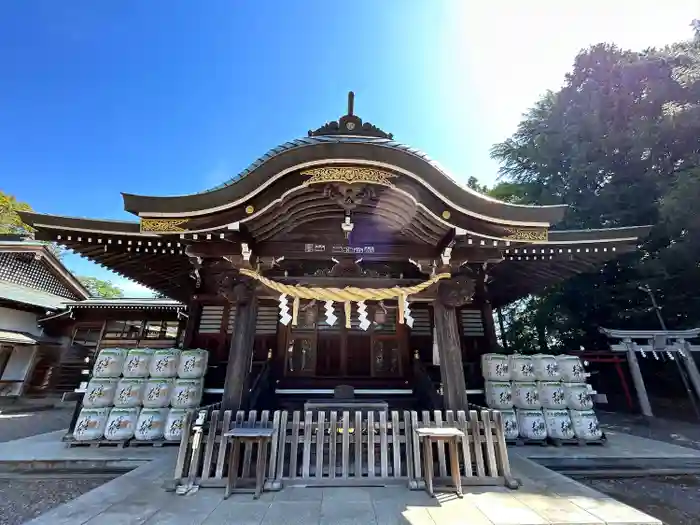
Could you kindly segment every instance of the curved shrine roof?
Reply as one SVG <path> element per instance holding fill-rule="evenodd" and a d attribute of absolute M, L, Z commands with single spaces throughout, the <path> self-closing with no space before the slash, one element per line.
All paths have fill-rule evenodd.
<path fill-rule="evenodd" d="M 208 214 L 232 208 L 247 198 L 259 193 L 283 176 L 312 167 L 340 165 L 359 165 L 382 168 L 411 178 L 429 190 L 434 196 L 457 209 L 461 209 L 480 217 L 490 218 L 498 222 L 526 223 L 547 226 L 561 221 L 567 205 L 541 206 L 517 205 L 496 200 L 459 184 L 445 168 L 422 151 L 393 140 L 393 136 L 368 123 L 363 123 L 354 113 L 351 93 L 348 113 L 336 121 L 328 123 L 314 131 L 310 131 L 308 137 L 292 140 L 271 149 L 231 180 L 207 191 L 189 195 L 165 197 L 123 194 L 125 210 L 140 216 L 151 217 L 176 217 Z"/>

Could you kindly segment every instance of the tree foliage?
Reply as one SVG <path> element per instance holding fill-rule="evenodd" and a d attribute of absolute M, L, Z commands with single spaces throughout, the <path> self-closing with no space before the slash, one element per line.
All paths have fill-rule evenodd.
<path fill-rule="evenodd" d="M 19 201 L 13 196 L 0 190 L 0 234 L 30 235 L 32 231 L 30 227 L 22 222 L 20 217 L 17 212 L 20 211 L 32 211 L 31 207 L 27 203 Z"/>
<path fill-rule="evenodd" d="M 123 291 L 118 287 L 109 281 L 102 280 L 92 277 L 79 276 L 78 279 L 89 292 L 91 296 L 103 298 L 120 298 L 124 296 Z"/>
<path fill-rule="evenodd" d="M 522 204 L 568 204 L 570 208 L 560 228 L 605 228 L 649 224 L 655 226 L 639 251 L 606 264 L 599 272 L 576 277 L 563 284 L 509 308 L 506 316 L 507 336 L 525 348 L 540 348 L 543 342 L 535 327 L 545 326 L 546 340 L 564 349 L 595 348 L 605 344 L 597 330 L 599 326 L 638 328 L 650 328 L 659 326 L 646 295 L 637 288 L 644 283 L 655 289 L 669 328 L 700 326 L 700 268 L 700 219 L 695 211 L 700 193 L 700 38 L 662 48 L 633 52 L 602 43 L 578 54 L 561 90 L 546 93 L 524 117 L 513 136 L 492 148 L 492 156 L 501 162 L 501 183 L 488 192 L 494 197 Z"/>

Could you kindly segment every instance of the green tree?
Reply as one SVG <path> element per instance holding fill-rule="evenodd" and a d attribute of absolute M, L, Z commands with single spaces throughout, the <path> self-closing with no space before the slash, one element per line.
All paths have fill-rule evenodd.
<path fill-rule="evenodd" d="M 32 209 L 27 203 L 19 201 L 13 196 L 0 190 L 0 234 L 32 235 L 32 228 L 22 222 L 20 217 L 17 212 L 20 211 L 31 211 Z"/>
<path fill-rule="evenodd" d="M 12 234 L 34 239 L 34 231 L 32 227 L 24 223 L 17 212 L 24 211 L 33 211 L 30 205 L 22 201 L 18 201 L 15 197 L 4 192 L 0 191 L 0 234 Z M 46 243 L 47 247 L 59 260 L 63 257 L 64 251 L 60 246 L 54 243 Z"/>
<path fill-rule="evenodd" d="M 120 298 L 124 296 L 123 292 L 119 287 L 115 286 L 112 282 L 98 279 L 94 277 L 79 276 L 78 279 L 93 297 L 110 298 Z"/>
<path fill-rule="evenodd" d="M 501 162 L 501 183 L 489 191 L 492 196 L 517 203 L 567 204 L 571 207 L 560 228 L 593 228 L 651 224 L 655 227 L 640 251 L 607 264 L 599 271 L 577 277 L 536 297 L 527 299 L 525 324 L 509 318 L 507 331 L 513 339 L 530 346 L 539 334 L 532 334 L 533 327 L 545 325 L 545 340 L 554 340 L 562 349 L 605 345 L 596 329 L 600 326 L 649 328 L 658 324 L 645 295 L 637 289 L 640 284 L 649 284 L 657 293 L 669 326 L 679 328 L 700 324 L 700 302 L 694 291 L 700 288 L 700 223 L 693 212 L 700 194 L 700 39 L 636 53 L 601 44 L 579 53 L 561 91 L 548 93 L 527 113 L 512 137 L 492 148 L 492 156 Z"/>

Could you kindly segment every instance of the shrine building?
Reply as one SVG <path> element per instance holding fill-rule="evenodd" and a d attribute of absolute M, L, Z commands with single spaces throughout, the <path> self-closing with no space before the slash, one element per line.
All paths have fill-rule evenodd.
<path fill-rule="evenodd" d="M 124 209 L 134 215 L 134 221 L 90 219 L 20 212 L 22 219 L 37 230 L 36 239 L 59 243 L 91 260 L 153 290 L 176 303 L 181 326 L 172 328 L 183 348 L 206 348 L 210 354 L 204 390 L 210 402 L 223 401 L 223 408 L 298 408 L 308 398 L 328 396 L 339 386 L 353 387 L 355 396 L 388 401 L 393 407 L 465 409 L 483 387 L 479 366 L 480 355 L 498 350 L 493 310 L 545 289 L 578 273 L 595 272 L 604 262 L 636 248 L 648 226 L 575 231 L 555 229 L 567 206 L 526 206 L 501 202 L 458 184 L 452 175 L 421 151 L 395 141 L 392 135 L 356 116 L 350 93 L 347 115 L 272 149 L 230 181 L 202 193 L 180 196 L 150 196 L 123 194 Z"/>

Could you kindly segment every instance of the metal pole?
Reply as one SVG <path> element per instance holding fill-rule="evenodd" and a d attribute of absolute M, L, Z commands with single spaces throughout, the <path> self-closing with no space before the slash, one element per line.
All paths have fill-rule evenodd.
<path fill-rule="evenodd" d="M 700 410 L 697 404 L 695 394 L 690 387 L 686 374 L 681 365 L 678 358 L 675 358 L 674 361 L 678 370 L 694 411 L 698 419 L 700 419 Z M 649 295 L 651 301 L 658 320 L 661 326 L 662 330 L 667 331 L 667 328 L 663 318 L 660 312 L 660 308 L 656 301 L 655 296 L 653 292 L 648 285 L 644 286 L 640 286 L 639 289 L 645 292 Z"/>

